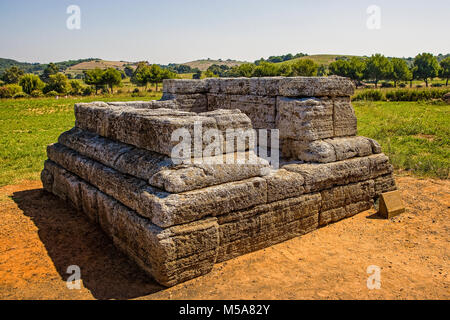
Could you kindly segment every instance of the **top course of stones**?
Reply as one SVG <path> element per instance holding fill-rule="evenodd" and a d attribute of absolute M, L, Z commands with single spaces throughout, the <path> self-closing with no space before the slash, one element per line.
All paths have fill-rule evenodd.
<path fill-rule="evenodd" d="M 211 93 L 218 93 L 234 95 L 248 95 L 263 96 L 306 97 L 348 97 L 354 94 L 354 85 L 352 81 L 346 78 L 333 76 L 331 77 L 298 77 L 292 78 L 278 77 L 256 78 L 216 78 L 200 80 L 182 80 L 174 79 L 164 80 L 163 92 L 170 94 L 188 94 Z"/>

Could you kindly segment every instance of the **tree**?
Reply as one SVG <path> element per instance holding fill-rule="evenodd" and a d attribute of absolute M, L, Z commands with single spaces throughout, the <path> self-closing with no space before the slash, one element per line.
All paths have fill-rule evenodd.
<path fill-rule="evenodd" d="M 131 78 L 133 75 L 134 71 L 132 67 L 131 66 L 127 66 L 124 68 L 124 72 L 127 77 Z"/>
<path fill-rule="evenodd" d="M 236 66 L 237 76 L 244 77 L 252 77 L 256 67 L 255 64 L 249 63 L 245 63 L 241 65 L 237 67 Z"/>
<path fill-rule="evenodd" d="M 405 60 L 398 58 L 393 58 L 391 61 L 393 68 L 393 70 L 390 78 L 394 81 L 394 86 L 397 87 L 397 82 L 400 81 L 407 81 L 411 79 L 412 75 Z"/>
<path fill-rule="evenodd" d="M 41 74 L 41 78 L 44 82 L 48 83 L 51 75 L 54 75 L 58 73 L 59 71 L 59 67 L 53 63 L 49 63 L 45 69 L 44 70 L 42 76 Z"/>
<path fill-rule="evenodd" d="M 347 60 L 339 60 L 332 62 L 329 66 L 329 70 L 331 75 L 335 75 L 343 77 L 350 77 L 350 62 Z"/>
<path fill-rule="evenodd" d="M 42 90 L 45 85 L 37 75 L 31 74 L 26 74 L 20 78 L 19 83 L 19 84 L 22 88 L 23 92 L 30 94 L 35 90 Z"/>
<path fill-rule="evenodd" d="M 80 82 L 76 80 L 72 80 L 69 82 L 70 86 L 70 94 L 73 95 L 80 95 L 82 94 L 84 89 Z"/>
<path fill-rule="evenodd" d="M 136 85 L 139 86 L 145 86 L 146 91 L 147 90 L 147 86 L 150 81 L 150 69 L 147 63 L 141 61 L 138 65 L 131 78 L 131 82 Z"/>
<path fill-rule="evenodd" d="M 349 78 L 353 80 L 355 82 L 356 86 L 360 85 L 362 80 L 363 80 L 366 69 L 366 64 L 365 60 L 362 59 L 357 57 L 351 57 L 349 61 Z"/>
<path fill-rule="evenodd" d="M 300 59 L 292 64 L 293 75 L 296 76 L 317 76 L 318 68 L 318 66 L 313 60 L 309 59 Z"/>
<path fill-rule="evenodd" d="M 199 69 L 195 74 L 194 72 L 193 79 L 197 79 L 197 80 L 201 79 L 202 75 L 202 73 Z"/>
<path fill-rule="evenodd" d="M 446 86 L 448 86 L 448 84 L 450 76 L 450 57 L 448 57 L 444 59 L 440 62 L 441 69 L 440 72 L 440 77 L 446 79 Z"/>
<path fill-rule="evenodd" d="M 416 56 L 414 60 L 415 74 L 415 78 L 425 81 L 427 88 L 428 86 L 428 79 L 438 76 L 439 68 L 439 64 L 436 58 L 430 53 L 423 53 Z"/>
<path fill-rule="evenodd" d="M 62 73 L 56 73 L 58 74 L 50 75 L 47 85 L 44 87 L 43 92 L 46 93 L 53 91 L 54 91 L 60 94 L 65 94 L 70 90 L 70 86 L 67 77 Z"/>
<path fill-rule="evenodd" d="M 260 64 L 255 68 L 252 76 L 257 77 L 276 76 L 280 75 L 279 74 L 279 70 L 276 64 L 268 62 L 260 62 Z"/>
<path fill-rule="evenodd" d="M 370 57 L 367 62 L 366 68 L 366 72 L 365 77 L 368 79 L 374 80 L 375 84 L 375 88 L 377 88 L 378 82 L 383 79 L 388 79 L 390 74 L 392 74 L 393 67 L 390 61 L 384 56 L 380 54 L 375 54 Z"/>
<path fill-rule="evenodd" d="M 106 85 L 110 87 L 111 93 L 112 95 L 114 86 L 118 86 L 121 84 L 122 80 L 122 76 L 121 72 L 113 68 L 108 68 L 103 72 L 102 77 L 102 82 Z"/>
<path fill-rule="evenodd" d="M 6 84 L 17 84 L 19 81 L 20 77 L 24 75 L 24 74 L 23 70 L 15 66 L 13 66 L 10 68 L 5 70 L 1 78 Z"/>
<path fill-rule="evenodd" d="M 95 91 L 96 95 L 98 93 L 98 89 L 104 86 L 103 77 L 103 70 L 97 68 L 95 69 L 90 70 L 86 70 L 82 73 L 84 73 L 84 81 L 86 84 L 95 86 Z"/>

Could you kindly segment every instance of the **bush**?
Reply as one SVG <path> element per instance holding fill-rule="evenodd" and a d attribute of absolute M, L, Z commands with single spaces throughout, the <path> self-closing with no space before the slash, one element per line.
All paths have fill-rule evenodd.
<path fill-rule="evenodd" d="M 441 83 L 435 83 L 430 86 L 435 87 L 442 87 L 445 85 Z"/>
<path fill-rule="evenodd" d="M 394 86 L 392 83 L 388 82 L 382 82 L 381 85 L 382 88 L 393 88 Z"/>
<path fill-rule="evenodd" d="M 400 83 L 399 86 L 401 88 L 406 88 L 407 86 L 407 84 L 405 83 Z"/>
<path fill-rule="evenodd" d="M 21 98 L 25 98 L 29 97 L 29 95 L 23 92 L 19 92 L 15 94 L 14 93 L 13 98 L 16 99 Z"/>
<path fill-rule="evenodd" d="M 378 90 L 365 90 L 355 95 L 352 99 L 354 101 L 364 100 L 367 101 L 381 101 L 385 100 L 385 98 L 382 91 Z"/>
<path fill-rule="evenodd" d="M 16 94 L 22 92 L 22 87 L 16 84 L 9 84 L 1 87 L 0 88 L 0 98 L 11 98 Z"/>
<path fill-rule="evenodd" d="M 51 97 L 55 97 L 59 95 L 59 93 L 55 91 L 50 91 L 46 93 L 46 96 Z"/>
<path fill-rule="evenodd" d="M 93 89 L 89 86 L 85 87 L 84 87 L 82 91 L 83 96 L 89 96 L 93 94 Z"/>
<path fill-rule="evenodd" d="M 139 89 L 137 88 L 136 88 L 131 92 L 134 93 L 139 93 Z"/>
<path fill-rule="evenodd" d="M 423 89 L 419 90 L 409 89 L 403 89 L 399 90 L 388 91 L 386 94 L 386 99 L 390 101 L 423 101 L 435 99 L 443 99 L 444 95 L 450 91 L 450 89 Z"/>
<path fill-rule="evenodd" d="M 35 98 L 39 97 L 42 97 L 43 95 L 43 93 L 39 90 L 33 90 L 30 94 L 30 96 Z"/>

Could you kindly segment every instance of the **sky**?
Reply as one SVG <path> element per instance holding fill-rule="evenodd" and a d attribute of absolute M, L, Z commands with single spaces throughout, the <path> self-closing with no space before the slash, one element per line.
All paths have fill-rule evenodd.
<path fill-rule="evenodd" d="M 0 0 L 0 57 L 13 59 L 24 62 L 37 62 L 44 63 L 83 58 L 101 58 L 106 60 L 145 61 L 162 64 L 179 63 L 205 58 L 253 61 L 262 57 L 289 53 L 367 55 L 381 53 L 387 56 L 410 57 L 422 52 L 450 54 L 450 0 L 368 0 L 220 0 L 107 0 Z M 80 9 L 80 29 L 68 30 L 67 21 L 71 14 L 66 13 L 69 5 L 77 5 Z M 373 5 L 378 7 L 379 11 L 366 12 Z"/>

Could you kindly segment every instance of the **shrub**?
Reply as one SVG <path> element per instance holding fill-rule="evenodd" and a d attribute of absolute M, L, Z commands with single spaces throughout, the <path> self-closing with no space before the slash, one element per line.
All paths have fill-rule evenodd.
<path fill-rule="evenodd" d="M 93 94 L 93 90 L 92 87 L 88 86 L 86 87 L 84 87 L 82 91 L 83 96 L 88 96 Z"/>
<path fill-rule="evenodd" d="M 368 101 L 381 101 L 385 100 L 385 98 L 382 91 L 378 90 L 365 90 L 355 95 L 352 100 L 355 101 L 363 100 Z"/>
<path fill-rule="evenodd" d="M 434 87 L 441 87 L 445 86 L 441 83 L 435 83 L 430 86 Z"/>
<path fill-rule="evenodd" d="M 46 93 L 46 96 L 51 97 L 55 97 L 59 95 L 59 93 L 55 91 L 50 91 Z"/>
<path fill-rule="evenodd" d="M 443 99 L 444 95 L 450 91 L 450 89 L 429 89 L 431 90 L 425 89 L 418 90 L 410 89 L 403 89 L 399 90 L 394 90 L 386 92 L 386 99 L 390 101 L 423 101 L 435 99 Z"/>
<path fill-rule="evenodd" d="M 23 92 L 19 92 L 13 95 L 14 100 L 15 99 L 22 98 L 27 98 L 29 95 Z"/>
<path fill-rule="evenodd" d="M 26 74 L 20 78 L 19 83 L 25 93 L 30 94 L 31 94 L 32 91 L 37 90 L 41 90 L 43 89 L 45 85 L 37 75 L 31 74 Z"/>
<path fill-rule="evenodd" d="M 407 84 L 405 83 L 400 83 L 399 86 L 401 88 L 406 88 L 407 86 Z"/>
<path fill-rule="evenodd" d="M 382 82 L 381 85 L 382 88 L 393 88 L 394 86 L 392 83 L 388 82 Z"/>
<path fill-rule="evenodd" d="M 139 93 L 139 89 L 137 88 L 136 88 L 131 92 L 134 93 Z"/>
<path fill-rule="evenodd" d="M 22 92 L 22 87 L 16 84 L 9 84 L 2 87 L 0 87 L 0 98 L 11 98 L 16 94 L 20 92 Z"/>
<path fill-rule="evenodd" d="M 35 98 L 39 97 L 42 97 L 43 95 L 43 93 L 39 90 L 33 90 L 30 94 L 30 96 Z"/>

